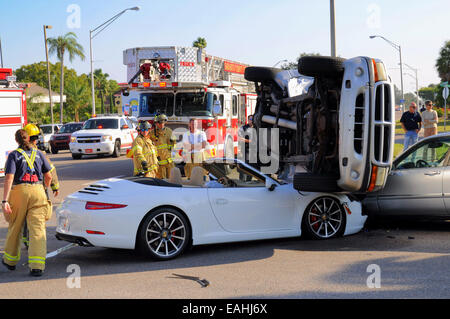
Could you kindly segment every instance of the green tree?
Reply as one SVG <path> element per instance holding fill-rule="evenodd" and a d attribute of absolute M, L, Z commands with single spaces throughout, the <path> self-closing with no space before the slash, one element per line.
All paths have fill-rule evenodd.
<path fill-rule="evenodd" d="M 428 87 L 424 87 L 419 89 L 419 96 L 426 101 L 429 100 L 434 101 L 437 93 L 437 90 L 436 85 L 432 84 L 431 83 Z"/>
<path fill-rule="evenodd" d="M 298 68 L 298 62 L 301 57 L 308 56 L 321 56 L 321 54 L 319 53 L 306 53 L 304 52 L 299 55 L 299 57 L 294 61 L 296 62 L 290 61 L 292 62 L 286 62 L 281 65 L 281 67 L 283 70 L 296 69 Z"/>
<path fill-rule="evenodd" d="M 65 114 L 74 112 L 73 113 L 74 120 L 77 122 L 80 122 L 80 111 L 88 107 L 89 106 L 90 98 L 89 82 L 87 80 L 86 76 L 81 76 L 67 82 L 66 88 L 68 112 Z"/>
<path fill-rule="evenodd" d="M 444 45 L 441 49 L 439 55 L 439 56 L 436 62 L 436 68 L 440 77 L 443 81 L 450 81 L 450 41 L 446 41 Z"/>
<path fill-rule="evenodd" d="M 76 34 L 72 32 L 67 32 L 64 36 L 60 36 L 56 38 L 51 38 L 47 39 L 49 46 L 49 54 L 55 54 L 60 62 L 61 71 L 60 76 L 60 120 L 63 124 L 63 105 L 64 83 L 64 56 L 66 52 L 69 54 L 69 61 L 71 62 L 77 57 L 84 61 L 85 57 L 83 47 L 77 42 L 77 38 Z"/>
<path fill-rule="evenodd" d="M 193 43 L 193 47 L 196 47 L 202 49 L 206 48 L 207 44 L 206 39 L 201 37 L 198 37 Z"/>

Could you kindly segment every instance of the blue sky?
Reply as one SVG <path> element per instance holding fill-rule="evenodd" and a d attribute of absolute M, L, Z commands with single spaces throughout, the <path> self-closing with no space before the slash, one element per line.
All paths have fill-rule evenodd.
<path fill-rule="evenodd" d="M 5 67 L 17 68 L 23 65 L 45 60 L 42 24 L 53 25 L 47 36 L 58 36 L 70 31 L 75 32 L 84 48 L 87 58 L 84 62 L 79 60 L 66 64 L 80 73 L 89 73 L 89 31 L 125 8 L 140 6 L 140 11 L 128 11 L 97 37 L 93 41 L 95 68 L 101 68 L 119 82 L 125 81 L 126 69 L 122 62 L 122 51 L 127 48 L 142 46 L 172 45 L 189 46 L 197 36 L 206 37 L 208 44 L 207 53 L 255 65 L 271 66 L 281 59 L 293 60 L 302 52 L 318 52 L 325 55 L 330 55 L 329 18 L 329 0 L 229 0 L 225 1 L 181 0 L 162 1 L 144 0 L 24 0 L 20 1 L 0 0 L 0 35 L 2 42 Z M 380 34 L 402 46 L 404 62 L 419 69 L 419 85 L 423 86 L 439 81 L 434 65 L 440 48 L 446 40 L 450 40 L 449 14 L 450 10 L 450 1 L 446 0 L 390 0 L 336 0 L 337 46 L 339 55 L 346 58 L 363 55 L 384 59 L 394 81 L 399 87 L 398 52 L 381 39 L 369 39 L 370 34 Z M 71 4 L 79 5 L 80 10 L 80 28 L 69 28 L 67 21 L 71 13 L 66 11 Z M 404 81 L 406 92 L 414 90 L 416 80 L 406 75 Z"/>

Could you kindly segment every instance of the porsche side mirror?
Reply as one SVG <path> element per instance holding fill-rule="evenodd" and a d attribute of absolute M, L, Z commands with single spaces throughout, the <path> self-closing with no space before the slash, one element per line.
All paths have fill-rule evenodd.
<path fill-rule="evenodd" d="M 274 191 L 276 187 L 277 186 L 275 182 L 269 178 L 266 178 L 265 185 L 266 189 L 268 189 L 270 191 Z"/>

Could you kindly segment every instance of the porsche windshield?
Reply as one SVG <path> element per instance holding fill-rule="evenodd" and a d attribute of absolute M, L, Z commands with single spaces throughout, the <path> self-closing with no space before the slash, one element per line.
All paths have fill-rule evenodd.
<path fill-rule="evenodd" d="M 215 94 L 208 92 L 181 92 L 176 94 L 176 98 L 175 103 L 176 106 L 175 111 L 175 116 L 212 116 L 212 113 L 214 102 L 217 98 Z"/>
<path fill-rule="evenodd" d="M 91 119 L 87 121 L 86 122 L 83 127 L 84 130 L 97 129 L 118 129 L 118 120 L 116 119 Z"/>

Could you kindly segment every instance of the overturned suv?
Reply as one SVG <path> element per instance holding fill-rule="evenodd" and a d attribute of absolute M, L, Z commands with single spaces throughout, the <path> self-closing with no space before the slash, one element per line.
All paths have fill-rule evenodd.
<path fill-rule="evenodd" d="M 278 128 L 279 139 L 278 154 L 280 165 L 280 173 L 285 174 L 294 171 L 294 187 L 301 191 L 366 193 L 381 189 L 384 185 L 392 162 L 394 142 L 394 94 L 393 85 L 386 72 L 384 64 L 379 60 L 363 57 L 347 59 L 318 56 L 305 56 L 299 59 L 298 69 L 286 70 L 264 67 L 248 67 L 245 71 L 245 78 L 255 83 L 258 96 L 253 122 L 258 132 L 263 128 Z M 258 134 L 268 138 L 267 144 L 270 150 L 270 134 Z M 271 152 L 276 152 L 274 147 Z"/>

